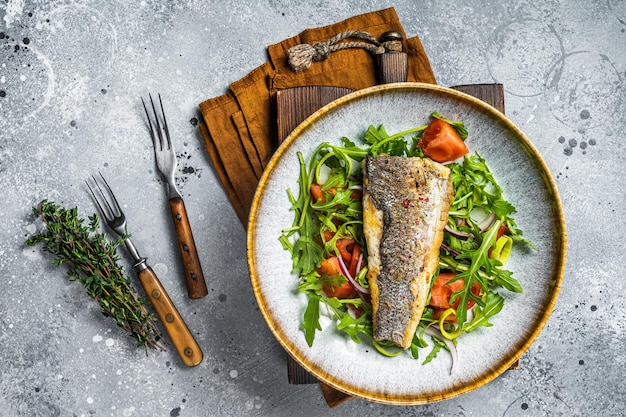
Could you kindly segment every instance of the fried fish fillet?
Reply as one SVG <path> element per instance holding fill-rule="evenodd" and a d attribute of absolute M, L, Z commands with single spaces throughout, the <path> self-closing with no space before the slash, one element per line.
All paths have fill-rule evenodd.
<path fill-rule="evenodd" d="M 424 309 L 432 278 L 439 263 L 439 251 L 453 195 L 453 189 L 448 168 L 427 158 L 384 156 L 369 156 L 364 163 L 363 224 L 368 252 L 368 276 L 372 300 L 374 338 L 379 341 L 388 340 L 405 349 L 409 348 Z"/>

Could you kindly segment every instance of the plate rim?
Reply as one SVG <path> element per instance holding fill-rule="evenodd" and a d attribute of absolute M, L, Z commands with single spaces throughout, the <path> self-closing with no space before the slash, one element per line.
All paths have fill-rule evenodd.
<path fill-rule="evenodd" d="M 350 93 L 322 107 L 307 118 L 294 129 L 272 155 L 259 181 L 253 199 L 247 225 L 247 256 L 250 279 L 255 297 L 261 313 L 270 330 L 281 346 L 297 363 L 323 383 L 342 392 L 355 397 L 374 402 L 393 405 L 419 405 L 452 398 L 474 390 L 492 381 L 512 366 L 529 348 L 535 341 L 545 326 L 555 306 L 561 288 L 565 270 L 567 247 L 567 234 L 563 206 L 554 177 L 539 151 L 527 136 L 503 113 L 494 107 L 475 97 L 463 92 L 439 85 L 413 82 L 401 82 L 374 86 Z M 254 260 L 254 246 L 257 214 L 262 195 L 269 178 L 275 167 L 285 153 L 305 129 L 309 128 L 313 122 L 335 108 L 366 96 L 378 94 L 385 91 L 397 91 L 418 92 L 424 90 L 446 95 L 469 102 L 498 119 L 519 137 L 529 156 L 537 166 L 547 190 L 551 196 L 550 204 L 554 218 L 555 234 L 559 247 L 555 254 L 557 258 L 552 275 L 552 294 L 541 317 L 520 348 L 507 360 L 502 361 L 486 375 L 450 390 L 443 390 L 438 393 L 427 393 L 423 395 L 383 393 L 344 384 L 305 361 L 291 343 L 286 335 L 281 334 L 267 307 L 261 290 Z"/>

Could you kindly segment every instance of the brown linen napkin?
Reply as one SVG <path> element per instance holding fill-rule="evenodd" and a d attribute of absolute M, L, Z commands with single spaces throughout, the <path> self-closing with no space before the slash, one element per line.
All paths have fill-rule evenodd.
<path fill-rule="evenodd" d="M 305 30 L 298 35 L 268 47 L 269 61 L 257 68 L 240 80 L 230 84 L 230 90 L 225 94 L 202 102 L 199 107 L 204 120 L 198 124 L 207 151 L 219 179 L 243 226 L 247 225 L 250 206 L 261 174 L 278 145 L 276 123 L 276 92 L 281 89 L 303 86 L 326 86 L 343 87 L 355 90 L 377 85 L 375 57 L 367 51 L 360 49 L 345 49 L 333 52 L 326 60 L 313 63 L 306 71 L 294 72 L 288 64 L 288 49 L 296 45 L 323 42 L 341 32 L 358 29 L 377 37 L 387 31 L 400 31 L 403 35 L 402 47 L 408 56 L 408 81 L 431 83 L 436 83 L 428 58 L 418 37 L 407 39 L 394 8 L 388 8 L 379 11 L 362 14 L 328 26 Z"/>

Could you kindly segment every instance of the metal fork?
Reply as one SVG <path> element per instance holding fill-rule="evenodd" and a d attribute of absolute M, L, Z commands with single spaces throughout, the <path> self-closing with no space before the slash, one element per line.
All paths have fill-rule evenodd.
<path fill-rule="evenodd" d="M 103 175 L 99 172 L 99 179 L 92 175 L 93 186 L 86 180 L 87 186 L 98 208 L 107 224 L 115 233 L 124 238 L 124 243 L 133 258 L 135 270 L 142 285 L 159 318 L 184 364 L 188 366 L 197 366 L 202 360 L 203 354 L 195 339 L 153 270 L 147 263 L 147 259 L 140 256 L 136 248 L 128 236 L 126 218 L 113 192 Z"/>
<path fill-rule="evenodd" d="M 159 93 L 160 117 L 151 95 L 149 95 L 152 112 L 152 116 L 142 97 L 142 102 L 146 115 L 153 144 L 157 168 L 160 175 L 166 184 L 170 208 L 177 236 L 178 245 L 185 274 L 185 279 L 189 298 L 195 299 L 205 297 L 208 292 L 186 210 L 185 204 L 175 182 L 175 174 L 177 163 L 175 152 L 172 144 L 160 94 Z"/>

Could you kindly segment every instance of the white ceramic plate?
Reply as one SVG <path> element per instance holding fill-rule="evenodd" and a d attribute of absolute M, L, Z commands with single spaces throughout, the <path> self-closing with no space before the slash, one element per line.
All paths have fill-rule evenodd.
<path fill-rule="evenodd" d="M 274 155 L 262 177 L 254 199 L 248 229 L 248 258 L 252 284 L 261 311 L 269 327 L 279 342 L 296 361 L 321 381 L 345 393 L 368 400 L 390 404 L 419 404 L 450 398 L 482 386 L 510 368 L 537 337 L 550 315 L 559 292 L 565 263 L 566 239 L 562 207 L 554 181 L 543 160 L 529 139 L 501 113 L 479 100 L 455 90 L 428 84 L 402 83 L 378 86 L 352 93 L 322 108 L 297 127 Z M 491 320 L 493 327 L 479 329 L 458 339 L 459 363 L 454 374 L 450 375 L 451 357 L 444 350 L 430 364 L 421 364 L 428 351 L 424 349 L 420 360 L 414 360 L 408 352 L 392 359 L 377 353 L 369 343 L 356 344 L 329 323 L 322 332 L 318 332 L 312 347 L 308 346 L 300 327 L 307 300 L 297 291 L 298 277 L 291 273 L 292 261 L 289 253 L 282 248 L 279 239 L 282 229 L 291 226 L 293 218 L 286 191 L 289 187 L 297 196 L 298 161 L 296 152 L 301 151 L 307 160 L 322 140 L 341 145 L 340 138 L 345 135 L 356 142 L 369 125 L 383 124 L 390 134 L 426 123 L 433 111 L 464 122 L 469 132 L 467 144 L 471 152 L 478 151 L 486 160 L 504 190 L 506 198 L 518 209 L 515 218 L 525 237 L 536 246 L 537 251 L 518 249 L 513 251 L 507 265 L 524 288 L 523 294 L 500 293 L 507 299 L 503 311 Z"/>

